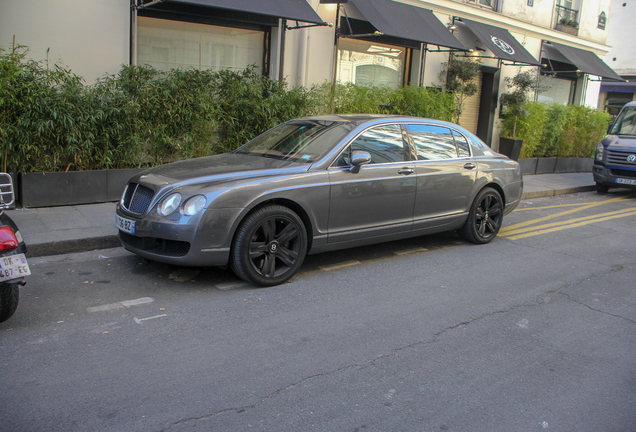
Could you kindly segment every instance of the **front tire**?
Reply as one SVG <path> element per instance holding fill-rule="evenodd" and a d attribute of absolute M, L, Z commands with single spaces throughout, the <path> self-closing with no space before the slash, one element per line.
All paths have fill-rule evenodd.
<path fill-rule="evenodd" d="M 478 244 L 483 244 L 488 243 L 495 238 L 501 227 L 503 219 L 504 204 L 500 195 L 496 190 L 487 187 L 480 191 L 471 206 L 467 220 L 459 233 L 467 241 Z"/>
<path fill-rule="evenodd" d="M 0 322 L 3 322 L 9 319 L 15 312 L 17 308 L 19 300 L 19 288 L 18 284 L 12 283 L 2 283 L 0 286 Z"/>
<path fill-rule="evenodd" d="M 247 216 L 238 229 L 233 244 L 230 262 L 231 268 L 236 275 L 243 279 L 256 285 L 265 286 L 277 285 L 288 280 L 298 271 L 304 260 L 307 250 L 307 233 L 301 218 L 289 208 L 278 205 L 268 205 Z"/>
<path fill-rule="evenodd" d="M 596 182 L 596 192 L 601 195 L 603 195 L 607 194 L 609 190 L 609 186 Z"/>

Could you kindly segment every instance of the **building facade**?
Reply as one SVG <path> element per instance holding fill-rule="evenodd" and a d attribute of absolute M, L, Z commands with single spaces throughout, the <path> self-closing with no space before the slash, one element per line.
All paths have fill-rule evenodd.
<path fill-rule="evenodd" d="M 37 60 L 62 63 L 90 82 L 106 74 L 116 73 L 123 64 L 148 64 L 160 69 L 183 68 L 241 70 L 253 64 L 265 75 L 275 79 L 285 79 L 294 87 L 337 81 L 396 87 L 410 85 L 444 88 L 445 81 L 442 72 L 451 55 L 471 58 L 480 62 L 479 93 L 468 100 L 460 122 L 494 148 L 498 148 L 498 99 L 506 90 L 505 79 L 527 69 L 540 77 L 546 88 L 536 97 L 543 101 L 599 106 L 601 80 L 621 80 L 601 59 L 611 50 L 607 44 L 612 0 L 342 0 L 338 2 L 323 0 L 94 0 L 89 2 L 74 0 L 5 0 L 0 3 L 0 47 L 7 50 L 14 44 L 29 46 L 31 57 Z"/>
<path fill-rule="evenodd" d="M 636 20 L 636 2 L 624 0 L 612 0 L 611 25 L 608 32 L 607 43 L 612 47 L 605 57 L 605 62 L 621 76 L 626 82 L 620 83 L 604 80 L 601 86 L 601 95 L 599 101 L 599 108 L 609 111 L 612 115 L 616 115 L 625 103 L 636 99 L 636 47 L 626 35 L 630 34 L 631 27 Z"/>

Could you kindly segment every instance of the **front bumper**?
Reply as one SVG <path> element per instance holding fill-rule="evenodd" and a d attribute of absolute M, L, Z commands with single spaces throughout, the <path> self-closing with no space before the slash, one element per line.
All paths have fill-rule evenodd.
<path fill-rule="evenodd" d="M 602 165 L 593 165 L 593 176 L 595 182 L 607 186 L 625 188 L 636 188 L 636 169 L 632 170 L 623 168 L 618 169 L 614 168 L 609 168 Z"/>
<path fill-rule="evenodd" d="M 193 217 L 186 217 L 177 212 L 170 216 L 164 218 L 153 211 L 142 217 L 126 212 L 118 205 L 116 211 L 118 216 L 135 221 L 135 233 L 131 234 L 120 230 L 119 237 L 124 247 L 128 250 L 150 260 L 182 266 L 204 267 L 209 266 L 223 266 L 228 264 L 229 260 L 231 244 L 236 225 L 245 209 L 207 209 Z"/>

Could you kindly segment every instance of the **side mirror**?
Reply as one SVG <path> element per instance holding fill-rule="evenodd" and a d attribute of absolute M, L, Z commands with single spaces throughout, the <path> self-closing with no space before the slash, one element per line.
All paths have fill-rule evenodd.
<path fill-rule="evenodd" d="M 363 151 L 354 151 L 352 155 L 351 162 L 353 166 L 350 168 L 350 172 L 355 173 L 359 172 L 362 165 L 367 164 L 371 162 L 371 156 L 369 152 Z"/>
<path fill-rule="evenodd" d="M 610 123 L 610 125 L 608 127 L 607 134 L 609 135 L 614 125 L 614 123 Z"/>

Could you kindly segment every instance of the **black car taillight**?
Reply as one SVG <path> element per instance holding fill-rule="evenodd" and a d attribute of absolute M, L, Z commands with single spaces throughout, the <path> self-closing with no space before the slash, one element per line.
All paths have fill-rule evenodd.
<path fill-rule="evenodd" d="M 0 252 L 4 252 L 11 251 L 18 248 L 19 242 L 13 230 L 10 226 L 4 226 L 0 228 Z"/>

